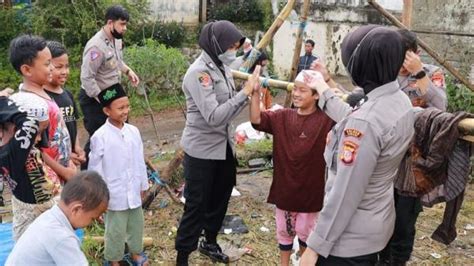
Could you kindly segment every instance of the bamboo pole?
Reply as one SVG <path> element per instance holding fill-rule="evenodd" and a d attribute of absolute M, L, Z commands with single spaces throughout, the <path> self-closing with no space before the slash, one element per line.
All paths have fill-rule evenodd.
<path fill-rule="evenodd" d="M 289 0 L 278 16 L 263 36 L 259 43 L 257 44 L 256 49 L 260 50 L 261 49 L 266 47 L 270 43 L 273 38 L 273 37 L 278 30 L 284 22 L 291 12 L 295 3 L 296 0 Z"/>
<path fill-rule="evenodd" d="M 259 80 L 261 84 L 266 84 L 270 87 L 285 90 L 288 92 L 292 91 L 294 87 L 294 83 L 273 79 L 261 77 L 260 76 Z M 251 74 L 234 70 L 231 70 L 234 79 L 248 80 L 248 79 L 251 75 Z"/>
<path fill-rule="evenodd" d="M 474 91 L 474 85 L 472 84 L 463 76 L 448 62 L 444 59 L 435 51 L 417 36 L 417 40 L 420 46 L 434 59 L 459 80 L 471 90 Z M 381 6 L 373 0 L 368 0 L 368 3 L 371 5 L 385 17 L 396 26 L 403 29 L 409 29 L 403 25 L 398 19 L 387 11 Z"/>
<path fill-rule="evenodd" d="M 256 47 L 251 50 L 249 54 L 239 68 L 240 71 L 245 72 L 249 72 L 249 71 L 257 60 L 261 53 L 261 50 L 270 44 L 273 37 L 278 30 L 292 11 L 294 5 L 296 0 L 289 0 L 278 16 L 275 20 L 270 27 L 262 37 L 262 38 L 256 46 Z"/>
<path fill-rule="evenodd" d="M 290 74 L 289 80 L 292 81 L 295 79 L 297 72 L 300 55 L 301 51 L 301 47 L 303 42 L 303 35 L 306 24 L 308 14 L 310 5 L 310 0 L 304 0 L 304 2 L 301 11 L 300 22 L 300 26 L 298 29 L 296 42 L 292 61 L 292 66 Z M 291 103 L 291 94 L 287 93 L 284 105 L 286 107 L 290 107 Z"/>
<path fill-rule="evenodd" d="M 458 128 L 461 134 L 466 135 L 474 136 L 474 118 L 468 118 L 461 120 L 458 124 Z"/>
<path fill-rule="evenodd" d="M 470 33 L 455 32 L 445 31 L 440 31 L 422 30 L 411 30 L 412 32 L 419 33 L 429 34 L 444 35 L 448 35 L 466 37 L 474 37 L 474 34 Z"/>
<path fill-rule="evenodd" d="M 412 15 L 413 0 L 404 0 L 403 3 L 402 19 L 402 23 L 408 28 L 411 29 Z"/>

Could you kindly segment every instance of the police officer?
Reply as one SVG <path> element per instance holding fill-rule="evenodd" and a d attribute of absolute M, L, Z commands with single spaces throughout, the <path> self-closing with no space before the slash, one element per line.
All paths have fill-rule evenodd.
<path fill-rule="evenodd" d="M 395 219 L 393 192 L 393 179 L 414 133 L 414 116 L 410 100 L 400 89 L 396 79 L 405 57 L 405 51 L 400 34 L 393 30 L 381 26 L 370 25 L 359 28 L 345 37 L 341 49 L 343 62 L 354 83 L 363 89 L 366 96 L 354 110 L 338 98 L 325 82 L 323 78 L 315 79 L 308 77 L 312 86 L 316 88 L 320 96 L 319 105 L 332 119 L 338 122 L 329 135 L 324 157 L 328 168 L 328 175 L 324 205 L 318 219 L 317 226 L 306 242 L 308 246 L 301 259 L 302 265 L 329 265 L 374 265 L 377 261 L 377 253 L 383 249 L 389 240 L 393 231 Z"/>
<path fill-rule="evenodd" d="M 398 79 L 401 88 L 409 97 L 412 102 L 413 106 L 418 106 L 423 108 L 430 107 L 434 107 L 446 112 L 447 105 L 447 101 L 444 74 L 441 68 L 437 66 L 428 64 L 423 64 L 420 59 L 416 34 L 406 29 L 400 29 L 397 31 L 401 34 L 404 43 L 408 49 L 404 63 L 399 73 Z"/>
<path fill-rule="evenodd" d="M 405 44 L 408 49 L 404 63 L 399 73 L 398 79 L 401 88 L 409 97 L 413 105 L 424 108 L 431 107 L 446 111 L 447 103 L 444 75 L 442 70 L 438 67 L 433 65 L 423 64 L 420 59 L 416 34 L 410 31 L 402 29 L 397 30 L 401 35 Z M 379 257 L 379 265 L 404 265 L 410 259 L 414 244 L 416 229 L 416 222 L 420 212 L 422 211 L 422 206 L 420 198 L 409 194 L 404 189 L 405 178 L 409 176 L 414 178 L 412 174 L 399 174 L 404 171 L 400 171 L 395 180 L 395 201 L 396 217 L 395 228 L 391 239 L 387 246 L 381 253 Z"/>
<path fill-rule="evenodd" d="M 183 91 L 186 97 L 187 113 L 187 119 L 181 141 L 181 145 L 185 152 L 183 164 L 184 168 L 185 185 L 184 194 L 186 200 L 184 210 L 177 233 L 175 247 L 178 252 L 177 259 L 177 265 L 188 265 L 188 255 L 197 248 L 200 235 L 204 229 L 205 239 L 199 243 L 199 251 L 215 261 L 227 263 L 229 258 L 221 249 L 217 243 L 216 238 L 226 212 L 232 189 L 236 182 L 236 164 L 234 148 L 232 137 L 233 131 L 230 123 L 244 108 L 253 89 L 258 82 L 258 73 L 254 73 L 242 90 L 237 93 L 229 66 L 235 58 L 237 49 L 241 46 L 245 39 L 235 26 L 230 21 L 215 21 L 205 25 L 200 34 L 199 45 L 203 51 L 186 72 L 183 81 Z"/>
<path fill-rule="evenodd" d="M 84 117 L 84 125 L 89 134 L 89 139 L 97 129 L 105 123 L 107 116 L 103 113 L 102 108 L 97 99 L 99 93 L 112 85 L 120 82 L 121 76 L 124 73 L 128 78 L 134 87 L 139 85 L 139 78 L 132 69 L 125 64 L 122 53 L 123 45 L 122 41 L 123 35 L 127 29 L 127 24 L 129 20 L 129 15 L 126 9 L 119 5 L 110 6 L 106 11 L 105 18 L 106 23 L 103 28 L 94 35 L 87 43 L 84 50 L 80 76 L 81 82 L 81 89 L 79 95 L 79 101 Z M 90 150 L 90 141 L 88 140 L 84 149 L 87 156 Z M 86 170 L 87 166 L 87 161 L 81 168 Z"/>

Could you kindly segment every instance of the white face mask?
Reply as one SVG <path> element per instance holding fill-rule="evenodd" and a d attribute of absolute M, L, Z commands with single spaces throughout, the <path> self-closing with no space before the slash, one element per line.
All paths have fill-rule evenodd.
<path fill-rule="evenodd" d="M 225 53 L 218 55 L 218 59 L 224 64 L 228 66 L 230 66 L 232 62 L 236 60 L 236 50 L 227 50 Z"/>
<path fill-rule="evenodd" d="M 217 58 L 219 58 L 224 65 L 229 66 L 234 62 L 237 57 L 237 51 L 235 50 L 228 50 L 224 53 L 217 56 Z"/>

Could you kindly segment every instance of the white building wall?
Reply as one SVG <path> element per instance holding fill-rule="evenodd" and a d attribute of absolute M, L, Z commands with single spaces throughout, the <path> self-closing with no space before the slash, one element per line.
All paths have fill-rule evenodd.
<path fill-rule="evenodd" d="M 199 22 L 199 0 L 150 0 L 150 9 L 152 10 L 152 14 L 160 20 L 167 22 L 175 21 L 190 25 L 197 25 Z"/>

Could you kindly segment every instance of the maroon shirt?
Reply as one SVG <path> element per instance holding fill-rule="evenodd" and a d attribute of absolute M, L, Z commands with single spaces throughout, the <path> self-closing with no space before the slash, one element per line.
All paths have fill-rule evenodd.
<path fill-rule="evenodd" d="M 275 112 L 269 111 L 261 113 L 261 121 L 259 125 L 252 125 L 257 130 L 273 134 L 273 157 L 274 169 L 273 180 L 268 199 L 268 203 L 274 204 L 282 210 L 298 212 L 317 212 L 321 210 L 323 202 L 325 181 L 325 162 L 323 157 L 323 153 L 325 148 L 327 134 L 331 129 L 334 123 L 325 113 L 318 108 L 315 112 L 309 115 L 299 115 L 296 109 L 283 109 Z"/>

